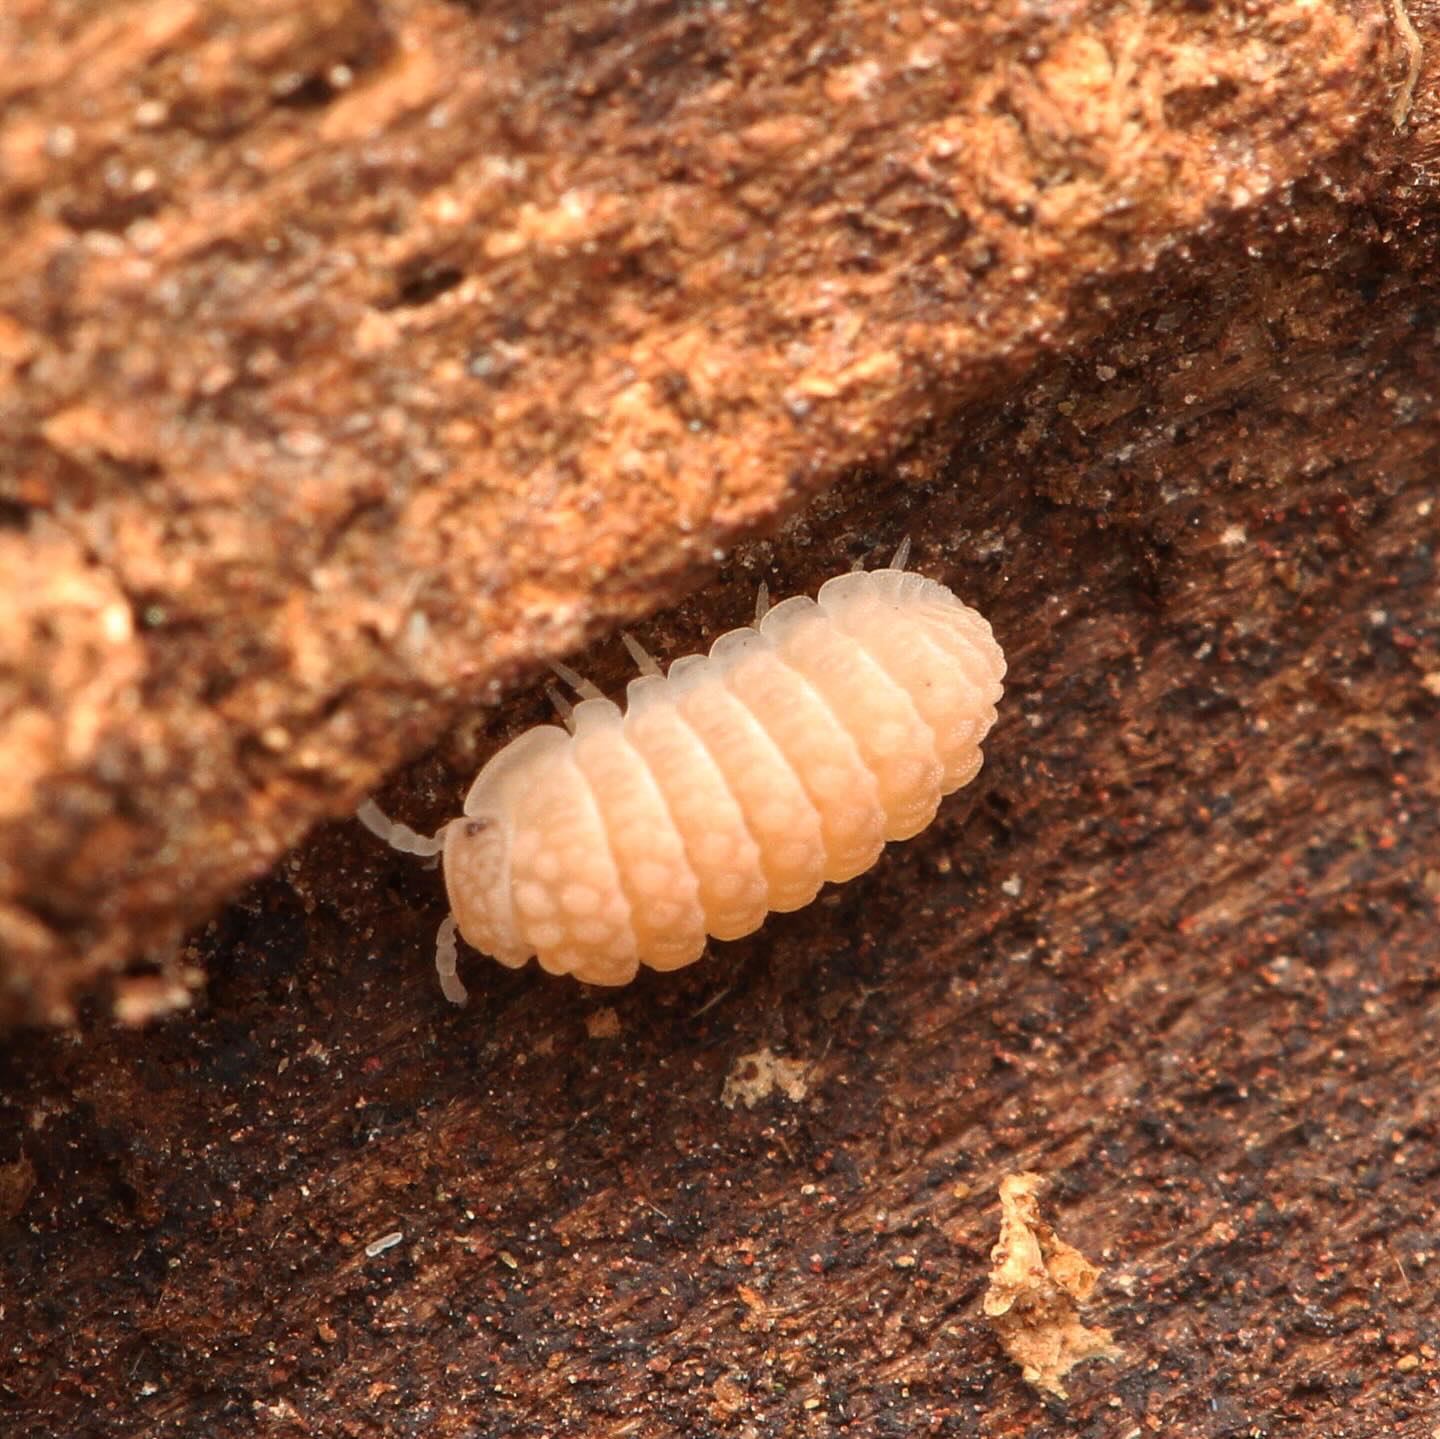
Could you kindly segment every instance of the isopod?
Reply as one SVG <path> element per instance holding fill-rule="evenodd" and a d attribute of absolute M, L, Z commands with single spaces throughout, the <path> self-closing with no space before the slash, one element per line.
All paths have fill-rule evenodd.
<path fill-rule="evenodd" d="M 706 654 L 685 656 L 663 670 L 630 636 L 624 638 L 641 671 L 628 685 L 625 711 L 568 669 L 555 667 L 581 698 L 573 708 L 552 690 L 566 726 L 537 725 L 500 750 L 483 766 L 464 800 L 463 813 L 430 838 L 389 820 L 369 801 L 357 813 L 369 829 L 396 847 L 419 855 L 441 854 L 451 910 L 438 935 L 436 962 L 444 995 L 463 1004 L 466 992 L 456 973 L 456 934 L 510 968 L 537 957 L 543 969 L 600 985 L 627 984 L 641 965 L 674 970 L 700 958 L 709 936 L 732 940 L 758 929 L 768 912 L 796 910 L 813 900 L 823 883 L 850 880 L 874 864 L 886 842 L 911 837 L 931 823 L 941 797 L 972 781 L 982 764 L 981 742 L 995 721 L 1006 665 L 989 624 L 941 583 L 904 570 L 906 544 L 888 567 L 831 578 L 814 599 L 797 595 L 770 608 L 762 585 L 754 624 L 721 635 Z"/>

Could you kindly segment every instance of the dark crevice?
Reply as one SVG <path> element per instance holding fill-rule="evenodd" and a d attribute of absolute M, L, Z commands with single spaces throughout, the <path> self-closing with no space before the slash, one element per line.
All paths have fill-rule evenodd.
<path fill-rule="evenodd" d="M 29 530 L 33 513 L 32 507 L 20 501 L 0 496 L 0 530 L 11 529 L 23 532 Z"/>
<path fill-rule="evenodd" d="M 431 302 L 461 282 L 464 272 L 456 266 L 425 261 L 408 268 L 399 278 L 394 297 L 381 308 L 420 307 Z"/>

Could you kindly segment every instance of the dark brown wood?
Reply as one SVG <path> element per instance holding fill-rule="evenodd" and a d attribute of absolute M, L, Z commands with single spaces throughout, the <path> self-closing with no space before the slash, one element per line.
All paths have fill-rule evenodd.
<path fill-rule="evenodd" d="M 72 998 L 138 956 L 162 959 L 188 925 L 267 867 L 317 819 L 335 815 L 539 660 L 678 597 L 741 540 L 864 463 L 890 465 L 923 426 L 1003 395 L 1143 301 L 1166 256 L 1217 276 L 1251 248 L 1282 265 L 1297 246 L 1323 264 L 1353 184 L 1398 194 L 1435 148 L 1427 89 L 1398 137 L 1390 115 L 1407 73 L 1400 32 L 1377 4 L 1158 7 L 849 4 L 443 3 L 439 0 L 14 1 L 0 21 L 0 611 L 0 1019 L 65 1020 Z M 1184 358 L 1161 334 L 1155 364 Z M 1409 245 L 1407 209 L 1390 243 Z"/>
<path fill-rule="evenodd" d="M 1359 213 L 1326 269 L 1287 275 L 1240 255 L 1224 283 L 1163 279 L 1151 307 L 1005 404 L 939 429 L 907 478 L 860 478 L 739 559 L 716 585 L 641 633 L 669 654 L 744 616 L 756 579 L 804 587 L 909 530 L 926 570 L 950 578 L 991 614 L 1012 655 L 1011 683 L 980 783 L 868 875 L 686 971 L 603 994 L 469 960 L 472 1008 L 445 1006 L 428 966 L 440 881 L 348 825 L 331 827 L 212 925 L 189 953 L 212 977 L 201 1009 L 129 1034 L 96 1017 L 75 1037 L 31 1037 L 11 1048 L 5 1085 L 12 1153 L 34 1167 L 35 1184 L 0 1245 L 7 1433 L 428 1435 L 1151 1434 L 1428 1439 L 1440 1421 L 1437 1040 L 1440 1024 L 1440 754 L 1435 411 L 1440 296 Z M 1027 1390 L 980 1314 L 1000 1176 L 1022 1167 L 1048 1175 L 1058 1230 L 1105 1271 L 1090 1316 L 1113 1332 L 1123 1358 L 1073 1372 L 1065 1407 Z M 460 740 L 408 773 L 385 798 L 416 822 L 442 817 L 466 782 L 470 745 Z M 806 1096 L 724 1107 L 725 1077 L 763 1048 L 804 1065 Z M 533 692 L 481 729 L 480 749 L 544 713 Z M 616 687 L 625 665 L 613 645 L 594 651 L 595 677 Z M 1264 335 L 1263 365 L 1239 346 Z"/>
<path fill-rule="evenodd" d="M 75 1032 L 19 1035 L 0 1058 L 0 1422 L 5 1435 L 777 1436 L 1049 1435 L 1435 1439 L 1440 1420 L 1440 281 L 1433 84 L 1423 75 L 1404 133 L 1385 112 L 1404 66 L 1376 48 L 1374 127 L 1314 159 L 1309 181 L 1221 216 L 1092 289 L 1085 315 L 997 364 L 1005 383 L 938 365 L 926 382 L 932 411 L 765 538 L 739 545 L 707 586 L 637 631 L 648 648 L 673 656 L 745 617 L 758 580 L 802 590 L 911 534 L 919 567 L 950 582 L 995 621 L 1012 667 L 981 780 L 868 874 L 686 970 L 605 994 L 466 958 L 472 1007 L 455 1012 L 438 997 L 429 955 L 444 903 L 439 878 L 346 823 L 327 825 L 187 944 L 179 963 L 207 979 L 194 1009 L 127 1031 L 93 998 Z M 982 1311 L 1002 1177 L 1022 1169 L 1047 1176 L 1046 1217 L 1103 1272 L 1084 1317 L 1112 1332 L 1121 1356 L 1066 1375 L 1067 1401 L 1034 1393 L 1005 1358 Z M 422 828 L 451 814 L 479 757 L 545 713 L 543 694 L 527 689 L 461 727 L 384 789 L 386 806 Z M 608 581 L 544 641 L 512 629 L 515 656 L 657 596 L 668 581 Z M 793 1091 L 726 1105 L 760 1052 L 787 1059 Z M 613 693 L 627 674 L 618 644 L 593 645 L 585 668 Z M 1293 44 L 1350 12 L 1292 10 Z M 842 398 L 833 423 L 881 424 L 859 394 Z M 141 1014 L 168 992 L 160 975 L 120 997 Z M 455 6 L 445 43 L 499 12 Z M 445 707 L 420 683 L 414 736 Z M 1223 8 L 1166 22 L 1223 29 Z M 630 11 L 683 27 L 697 11 Z M 1411 7 L 1417 30 L 1434 35 L 1434 8 Z"/>

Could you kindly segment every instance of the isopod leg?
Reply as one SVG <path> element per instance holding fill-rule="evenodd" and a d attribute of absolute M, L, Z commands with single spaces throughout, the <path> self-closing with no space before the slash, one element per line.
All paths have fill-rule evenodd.
<path fill-rule="evenodd" d="M 457 975 L 458 954 L 457 925 L 453 915 L 448 915 L 439 928 L 436 939 L 435 964 L 441 988 L 445 998 L 455 1005 L 466 1005 L 468 996 L 466 988 Z"/>
<path fill-rule="evenodd" d="M 662 672 L 661 667 L 634 637 L 627 632 L 622 632 L 622 641 L 642 675 L 660 676 Z"/>
<path fill-rule="evenodd" d="M 756 601 L 754 625 L 757 629 L 770 609 L 768 585 L 765 581 L 761 581 L 758 588 Z"/>
<path fill-rule="evenodd" d="M 906 536 L 900 543 L 888 565 L 880 567 L 901 571 L 905 569 L 909 557 L 911 546 L 910 538 Z M 857 573 L 865 571 L 865 560 L 863 556 L 851 565 L 851 573 Z"/>
<path fill-rule="evenodd" d="M 546 693 L 569 733 L 575 734 L 574 707 L 566 697 L 552 684 L 546 684 Z"/>
<path fill-rule="evenodd" d="M 367 799 L 357 809 L 356 818 L 375 836 L 399 851 L 425 857 L 437 856 L 443 848 L 447 826 L 443 826 L 434 836 L 422 835 L 403 823 L 392 820 L 381 811 L 374 801 Z"/>
<path fill-rule="evenodd" d="M 558 662 L 551 662 L 550 668 L 562 681 L 571 686 L 581 699 L 603 699 L 605 696 L 599 688 L 570 667 Z"/>

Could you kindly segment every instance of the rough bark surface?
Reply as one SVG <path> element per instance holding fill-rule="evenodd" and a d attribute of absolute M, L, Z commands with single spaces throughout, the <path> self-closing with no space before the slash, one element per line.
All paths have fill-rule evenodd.
<path fill-rule="evenodd" d="M 1012 662 L 978 783 L 928 831 L 807 910 L 618 993 L 585 990 L 466 957 L 473 1002 L 453 1011 L 438 997 L 430 942 L 445 907 L 439 879 L 348 824 L 329 825 L 189 942 L 179 963 L 208 979 L 193 1010 L 128 1031 L 93 1003 L 75 1032 L 18 1036 L 0 1057 L 0 1428 L 18 1435 L 1435 1437 L 1440 1432 L 1440 227 L 1432 6 L 1411 8 L 1428 64 L 1401 132 L 1389 112 L 1406 72 L 1389 11 L 989 9 L 947 32 L 942 15 L 896 49 L 879 12 L 634 7 L 581 43 L 520 9 L 312 6 L 294 35 L 266 7 L 128 7 L 118 36 L 193 17 L 192 60 L 143 72 L 194 89 L 197 250 L 128 282 L 132 225 L 79 241 L 33 180 L 25 242 L 57 251 L 0 257 L 7 294 L 79 284 L 49 331 L 27 320 L 5 416 L 33 444 L 1 579 L 38 612 L 15 714 L 38 716 L 32 815 L 9 834 L 10 961 L 26 1003 L 68 994 L 16 955 L 61 964 L 79 934 L 107 937 L 104 963 L 209 901 L 326 807 L 532 656 L 673 591 L 776 505 L 792 509 L 774 537 L 743 543 L 711 584 L 637 631 L 667 656 L 742 620 L 763 577 L 777 594 L 807 588 L 909 532 L 924 571 L 946 579 L 992 619 Z M 464 209 L 485 150 L 429 122 L 437 87 L 553 198 L 588 183 L 575 168 L 635 164 L 650 203 L 686 117 L 712 116 L 673 223 L 693 223 L 715 196 L 764 187 L 771 207 L 707 254 L 712 290 L 687 278 L 664 309 L 651 268 L 688 254 L 669 236 L 489 257 L 488 238 L 547 224 L 540 188 L 496 200 L 507 221 Z M 1038 1396 L 1005 1357 L 982 1310 L 1006 1174 L 1046 1176 L 1047 1218 L 1102 1272 L 1084 1317 L 1113 1334 L 1120 1356 L 1068 1374 L 1066 1401 Z M 1111 68 L 1096 97 L 1137 94 L 1144 76 L 1211 36 L 1210 65 L 1261 67 L 1239 86 L 1206 83 L 1133 122 L 1131 162 L 1092 171 L 1034 144 L 1045 57 L 1104 33 Z M 820 152 L 772 143 L 735 161 L 735 105 L 762 82 L 811 95 L 820 137 L 873 145 L 853 218 L 806 231 L 785 223 L 840 190 Z M 1046 184 L 957 214 L 914 200 L 1009 174 L 1000 158 L 886 163 L 939 114 L 1004 117 Z M 543 695 L 475 716 L 385 790 L 383 801 L 419 827 L 445 819 L 480 758 L 544 713 Z M 431 371 L 481 316 L 519 317 L 480 406 Z M 725 358 L 709 410 L 693 351 L 671 396 L 639 350 L 666 314 Z M 366 309 L 380 255 L 432 255 L 462 273 L 428 302 Z M 185 356 L 213 343 L 280 357 L 213 396 L 176 387 Z M 1042 216 L 1061 173 L 1145 198 L 1067 231 Z M 78 5 L 96 126 L 134 62 Z M 905 80 L 886 127 L 866 132 L 819 78 L 841 67 L 873 100 Z M 71 403 L 146 441 L 83 450 L 48 421 Z M 430 218 L 314 239 L 409 185 Z M 416 96 L 372 140 L 345 129 L 365 86 Z M 900 368 L 795 402 L 802 378 L 893 352 Z M 136 554 L 179 495 L 204 497 L 153 541 L 154 590 L 133 583 L 118 556 Z M 326 409 L 359 374 L 373 423 L 342 444 Z M 1166 137 L 1195 162 L 1169 195 L 1137 159 Z M 139 974 L 118 994 L 123 1014 L 163 1006 L 174 973 Z M 316 455 L 261 445 L 266 415 L 325 439 Z M 646 404 L 599 401 L 624 346 Z M 650 118 L 654 151 L 575 137 Z M 23 105 L 59 107 L 37 49 Z M 627 672 L 615 645 L 586 654 L 613 693 Z M 977 233 L 997 258 L 960 280 L 956 257 Z M 9 111 L 0 138 L 8 184 L 25 175 Z M 826 348 L 816 331 L 851 313 L 853 352 Z M 1076 146 L 1111 144 L 1065 111 L 1052 121 Z M 934 71 L 900 65 L 916 46 L 956 44 Z M 636 326 L 627 342 L 610 308 L 628 285 Z M 364 326 L 395 324 L 404 338 L 341 345 Z M 465 95 L 516 78 L 508 109 Z M 198 195 L 253 184 L 206 219 Z M 291 527 L 286 547 L 247 551 L 269 527 Z M 974 102 L 992 60 L 1010 88 Z M 66 825 L 94 848 L 59 864 Z M 1105 27 L 1142 26 L 1128 60 Z M 235 826 L 224 843 L 195 844 L 205 822 Z"/>
<path fill-rule="evenodd" d="M 724 4 L 226 0 L 15 0 L 0 17 L 0 370 L 0 773 L 0 1016 L 65 1019 L 75 993 L 138 955 L 154 957 L 323 817 L 344 812 L 385 773 L 540 658 L 679 596 L 739 540 L 864 463 L 889 464 L 921 428 L 994 399 L 1144 302 L 1166 257 L 1217 275 L 1248 249 L 1323 262 L 1351 222 L 1360 179 L 1389 194 L 1433 148 L 1431 113 L 1420 104 L 1397 140 L 1390 119 L 1409 61 L 1394 14 L 1373 3 L 1190 7 Z"/>

